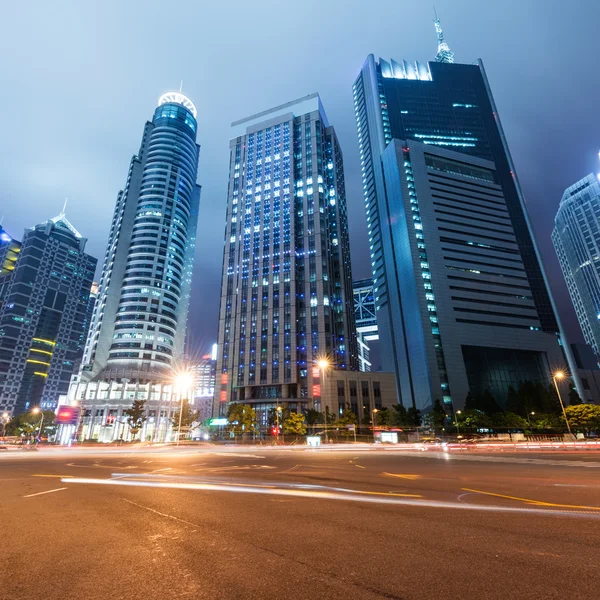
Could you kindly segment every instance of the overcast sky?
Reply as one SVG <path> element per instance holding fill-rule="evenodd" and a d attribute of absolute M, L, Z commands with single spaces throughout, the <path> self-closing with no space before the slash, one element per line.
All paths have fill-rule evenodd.
<path fill-rule="evenodd" d="M 4 227 L 19 238 L 24 228 L 59 214 L 66 196 L 69 200 L 67 216 L 88 240 L 87 250 L 97 258 L 103 255 L 117 192 L 125 183 L 130 158 L 138 150 L 145 121 L 151 118 L 159 95 L 180 85 L 198 107 L 198 141 L 201 145 L 199 176 L 202 192 L 190 324 L 193 350 L 204 351 L 216 338 L 227 182 L 229 127 L 231 122 L 313 92 L 319 92 L 331 124 L 336 128 L 344 152 L 354 278 L 370 275 L 351 87 L 366 56 L 425 61 L 434 59 L 436 44 L 430 3 L 419 0 L 262 0 L 246 1 L 66 0 L 6 1 L 0 22 L 0 82 L 2 121 L 0 140 L 0 215 L 4 214 Z M 568 337 L 577 342 L 581 336 L 550 239 L 554 215 L 564 188 L 589 173 L 598 171 L 599 127 L 598 27 L 600 4 L 597 0 L 436 0 L 437 11 L 457 61 L 468 63 L 483 58 L 524 191 L 537 238 Z"/>

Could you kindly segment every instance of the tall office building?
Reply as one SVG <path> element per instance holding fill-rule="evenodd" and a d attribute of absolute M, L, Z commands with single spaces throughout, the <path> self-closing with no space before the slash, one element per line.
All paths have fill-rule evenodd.
<path fill-rule="evenodd" d="M 166 421 L 172 408 L 160 409 L 165 402 L 171 404 L 173 370 L 183 356 L 189 302 L 200 189 L 196 182 L 199 150 L 196 140 L 196 109 L 190 99 L 177 91 L 161 95 L 152 120 L 146 123 L 139 152 L 132 158 L 125 188 L 119 192 L 110 231 L 96 303 L 80 376 L 72 385 L 71 398 L 84 400 L 90 418 L 85 435 L 104 438 L 107 415 L 118 419 L 134 398 L 148 400 L 155 418 Z"/>
<path fill-rule="evenodd" d="M 59 216 L 26 230 L 22 243 L 16 242 L 5 230 L 0 230 L 0 409 L 17 414 L 38 406 L 47 409 L 55 409 L 60 394 L 66 395 L 72 373 L 79 367 L 89 326 L 89 306 L 90 290 L 97 260 L 84 252 L 86 241 L 68 221 L 63 212 Z"/>
<path fill-rule="evenodd" d="M 461 407 L 469 390 L 475 394 L 489 390 L 502 405 L 510 385 L 517 387 L 523 379 L 548 382 L 550 368 L 566 367 L 561 346 L 560 328 L 529 222 L 522 194 L 482 62 L 456 65 L 437 21 L 439 49 L 435 61 L 427 64 L 390 61 L 368 57 L 353 87 L 355 105 L 383 369 L 395 371 L 403 405 L 426 409 L 439 397 L 451 409 Z"/>
<path fill-rule="evenodd" d="M 252 402 L 261 415 L 280 402 L 296 410 L 321 407 L 321 381 L 317 360 L 325 356 L 333 368 L 343 371 L 358 369 L 344 178 L 342 155 L 334 129 L 329 124 L 318 95 L 314 94 L 233 123 L 230 145 L 230 169 L 218 341 L 216 414 L 226 412 L 227 403 L 234 401 Z"/>
<path fill-rule="evenodd" d="M 555 225 L 552 235 L 552 239 L 585 340 L 592 348 L 597 357 L 600 359 L 600 185 L 596 176 L 590 174 L 567 189 L 563 195 L 555 220 Z"/>

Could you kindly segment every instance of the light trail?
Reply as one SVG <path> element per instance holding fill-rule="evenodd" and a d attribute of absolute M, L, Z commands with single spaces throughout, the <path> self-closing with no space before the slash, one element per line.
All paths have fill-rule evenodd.
<path fill-rule="evenodd" d="M 161 489 L 178 489 L 190 491 L 205 491 L 255 494 L 304 498 L 316 500 L 327 500 L 356 502 L 425 508 L 451 509 L 484 512 L 497 512 L 528 515 L 577 517 L 591 519 L 600 519 L 600 513 L 589 510 L 579 510 L 532 508 L 468 504 L 457 502 L 428 500 L 411 497 L 403 497 L 399 494 L 391 494 L 380 492 L 367 492 L 356 490 L 343 490 L 343 488 L 330 488 L 315 486 L 304 486 L 300 488 L 262 487 L 246 484 L 193 483 L 177 481 L 148 481 L 144 475 L 137 475 L 141 479 L 132 480 L 133 474 L 128 474 L 126 478 L 116 479 L 74 478 L 64 479 L 63 482 L 69 484 L 80 484 Z"/>

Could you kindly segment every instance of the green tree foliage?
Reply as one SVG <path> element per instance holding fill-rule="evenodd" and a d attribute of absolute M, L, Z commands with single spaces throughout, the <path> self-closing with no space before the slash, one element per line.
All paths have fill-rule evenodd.
<path fill-rule="evenodd" d="M 256 411 L 248 404 L 244 405 L 234 403 L 229 406 L 227 418 L 229 423 L 229 431 L 234 433 L 236 435 L 240 435 L 246 433 L 255 433 L 257 429 Z"/>
<path fill-rule="evenodd" d="M 589 404 L 583 404 L 579 405 L 571 406 L 566 407 L 565 411 L 571 427 L 572 431 L 580 432 L 588 434 L 592 431 L 600 430 L 600 406 Z"/>
<path fill-rule="evenodd" d="M 461 429 L 471 429 L 491 427 L 492 425 L 492 418 L 482 411 L 474 409 L 466 409 L 455 415 L 455 419 Z"/>
<path fill-rule="evenodd" d="M 422 423 L 422 416 L 420 410 L 413 407 L 408 407 L 407 412 L 408 426 L 420 427 Z"/>
<path fill-rule="evenodd" d="M 357 418 L 353 411 L 349 409 L 345 409 L 340 417 L 336 420 L 334 424 L 339 427 L 344 427 L 351 424 L 357 424 Z"/>
<path fill-rule="evenodd" d="M 131 407 L 123 412 L 126 417 L 127 415 L 127 423 L 134 439 L 139 430 L 143 427 L 144 422 L 147 420 L 146 409 L 146 400 L 134 400 Z"/>
<path fill-rule="evenodd" d="M 173 427 L 179 429 L 180 411 L 181 413 L 181 431 L 185 432 L 189 431 L 192 425 L 199 420 L 200 416 L 199 411 L 193 410 L 188 400 L 184 399 L 182 403 L 182 410 L 178 410 L 174 412 L 171 421 Z"/>
<path fill-rule="evenodd" d="M 42 419 L 40 413 L 27 412 L 19 415 L 15 415 L 8 423 L 6 429 L 7 435 L 15 435 L 19 436 L 23 434 L 26 436 L 41 436 L 48 435 L 54 432 L 56 428 L 55 420 L 56 416 L 53 411 L 43 411 L 43 417 L 42 432 L 38 431 Z"/>
<path fill-rule="evenodd" d="M 545 430 L 562 429 L 564 426 L 564 422 L 558 414 L 548 413 L 539 413 L 535 412 L 534 414 L 530 414 L 529 417 L 533 428 L 537 430 Z"/>
<path fill-rule="evenodd" d="M 323 419 L 323 414 L 315 409 L 308 409 L 306 416 L 306 420 L 308 425 L 315 425 L 319 423 L 322 423 Z"/>
<path fill-rule="evenodd" d="M 529 427 L 529 424 L 527 420 L 518 414 L 511 412 L 503 412 L 493 415 L 493 426 L 500 429 L 525 429 Z"/>
<path fill-rule="evenodd" d="M 568 400 L 569 405 L 573 406 L 582 404 L 582 401 L 576 389 L 572 387 L 569 391 Z"/>
<path fill-rule="evenodd" d="M 430 428 L 436 431 L 443 429 L 447 416 L 445 411 L 439 399 L 440 398 L 436 398 L 432 409 L 429 413 L 425 415 L 424 424 Z"/>
<path fill-rule="evenodd" d="M 291 412 L 287 418 L 283 422 L 282 426 L 284 434 L 288 435 L 292 435 L 301 436 L 306 434 L 306 422 L 305 417 L 302 413 Z"/>

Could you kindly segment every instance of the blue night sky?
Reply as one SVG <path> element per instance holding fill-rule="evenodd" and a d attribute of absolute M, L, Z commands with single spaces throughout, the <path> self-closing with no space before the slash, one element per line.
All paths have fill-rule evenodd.
<path fill-rule="evenodd" d="M 138 150 L 145 121 L 151 118 L 159 94 L 180 87 L 197 104 L 201 150 L 198 181 L 203 186 L 190 323 L 191 350 L 202 353 L 216 338 L 228 167 L 229 123 L 312 92 L 319 92 L 331 123 L 336 129 L 344 151 L 354 278 L 369 276 L 369 259 L 351 86 L 367 54 L 424 62 L 433 59 L 437 48 L 430 4 L 415 0 L 381 0 L 377 2 L 329 0 L 230 2 L 94 0 L 88 2 L 32 0 L 3 6 L 0 28 L 0 85 L 4 118 L 0 140 L 0 215 L 4 213 L 4 227 L 20 239 L 23 229 L 59 213 L 65 198 L 69 197 L 68 218 L 89 239 L 87 250 L 96 257 L 103 256 L 116 196 L 125 182 L 130 158 Z M 590 0 L 559 2 L 555 0 L 438 0 L 436 6 L 448 42 L 458 62 L 484 61 L 526 198 L 536 236 L 569 339 L 578 342 L 581 336 L 550 240 L 553 218 L 564 188 L 590 172 L 598 170 L 600 81 L 597 74 L 597 24 L 600 20 L 600 3 Z"/>

